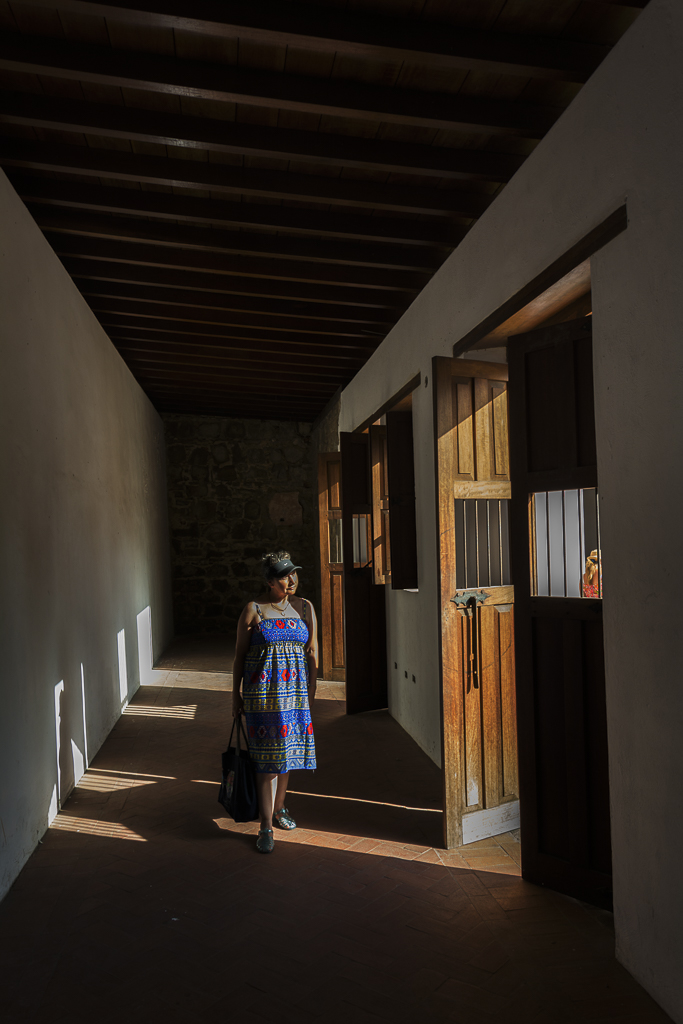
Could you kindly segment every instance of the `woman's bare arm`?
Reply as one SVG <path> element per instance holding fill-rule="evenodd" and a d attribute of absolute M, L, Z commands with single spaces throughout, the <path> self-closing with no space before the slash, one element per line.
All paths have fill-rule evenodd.
<path fill-rule="evenodd" d="M 251 630 L 258 621 L 258 614 L 254 602 L 250 602 L 243 610 L 238 621 L 235 657 L 233 664 L 233 704 L 232 713 L 234 717 L 243 711 L 243 701 L 241 689 L 246 654 L 250 644 Z"/>
<path fill-rule="evenodd" d="M 308 671 L 308 689 L 309 701 L 315 697 L 317 685 L 318 657 L 318 646 L 317 621 L 314 608 L 310 601 L 306 601 L 311 616 L 307 616 L 307 623 L 309 631 L 309 639 L 305 647 Z"/>

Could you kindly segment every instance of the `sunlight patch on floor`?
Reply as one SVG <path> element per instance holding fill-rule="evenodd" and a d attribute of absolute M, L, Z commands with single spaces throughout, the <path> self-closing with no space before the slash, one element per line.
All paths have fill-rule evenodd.
<path fill-rule="evenodd" d="M 278 844 L 282 843 L 312 846 L 382 857 L 433 864 L 470 871 L 481 871 L 517 876 L 521 874 L 520 867 L 493 842 L 487 850 L 481 849 L 470 851 L 462 847 L 456 850 L 445 850 L 414 844 L 408 844 L 359 836 L 308 830 L 300 827 L 290 832 L 276 829 L 274 834 L 276 854 Z M 227 818 L 214 819 L 218 827 L 223 831 L 256 837 L 259 827 L 259 822 L 237 823 Z M 485 844 L 473 844 L 481 847 Z"/>
<path fill-rule="evenodd" d="M 123 713 L 125 715 L 133 715 L 151 717 L 184 719 L 185 720 L 193 720 L 196 716 L 198 705 L 176 706 L 155 706 L 136 704 L 131 704 L 126 707 Z"/>
<path fill-rule="evenodd" d="M 147 840 L 122 824 L 66 815 L 59 813 L 49 828 L 65 831 L 110 838 L 146 842 Z"/>
<path fill-rule="evenodd" d="M 146 785 L 154 784 L 155 779 L 145 779 L 134 777 L 123 778 L 101 772 L 96 773 L 89 771 L 79 780 L 76 788 L 100 792 L 108 792 L 117 790 L 134 788 Z"/>

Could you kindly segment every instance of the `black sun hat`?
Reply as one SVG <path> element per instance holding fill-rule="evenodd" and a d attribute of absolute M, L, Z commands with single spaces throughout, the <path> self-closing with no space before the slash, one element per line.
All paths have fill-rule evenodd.
<path fill-rule="evenodd" d="M 301 566 L 293 564 L 293 562 L 289 558 L 280 560 L 270 567 L 270 574 L 271 578 L 281 578 L 289 575 L 294 571 L 302 568 Z"/>

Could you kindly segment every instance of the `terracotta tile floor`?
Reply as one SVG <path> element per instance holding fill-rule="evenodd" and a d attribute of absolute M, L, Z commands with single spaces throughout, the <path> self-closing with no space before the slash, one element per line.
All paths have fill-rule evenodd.
<path fill-rule="evenodd" d="M 385 712 L 345 718 L 337 684 L 323 685 L 314 712 L 320 769 L 292 776 L 290 808 L 301 823 L 295 833 L 277 833 L 275 853 L 267 858 L 254 852 L 253 826 L 234 826 L 216 802 L 219 763 L 229 724 L 229 676 L 216 672 L 165 672 L 139 691 L 0 907 L 1 1014 L 3 1022 L 190 1024 L 220 1022 L 416 1022 L 576 1024 L 583 1022 L 650 1024 L 669 1020 L 614 959 L 610 917 L 520 879 L 518 836 L 511 834 L 450 852 L 440 851 L 439 771 Z"/>

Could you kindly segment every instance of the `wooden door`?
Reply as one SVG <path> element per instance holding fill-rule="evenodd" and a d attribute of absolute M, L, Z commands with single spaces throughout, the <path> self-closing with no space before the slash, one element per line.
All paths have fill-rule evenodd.
<path fill-rule="evenodd" d="M 508 346 L 510 381 L 512 482 L 511 546 L 516 585 L 515 624 L 523 874 L 529 880 L 602 905 L 611 901 L 611 854 L 602 614 L 602 590 L 590 317 L 509 338 Z M 585 569 L 596 564 L 591 580 Z"/>
<path fill-rule="evenodd" d="M 371 425 L 370 431 L 371 481 L 372 507 L 372 552 L 373 576 L 375 584 L 385 584 L 390 576 L 391 572 L 389 529 L 389 503 L 387 457 L 387 426 Z"/>
<path fill-rule="evenodd" d="M 372 488 L 369 435 L 365 433 L 340 433 L 342 477 L 342 525 L 344 576 L 344 605 L 346 672 L 346 711 L 350 714 L 387 707 L 387 683 L 385 586 L 374 583 L 372 519 Z"/>
<path fill-rule="evenodd" d="M 386 418 L 387 458 L 389 505 L 389 531 L 393 556 L 390 581 L 392 589 L 418 589 L 415 480 L 412 411 L 387 411 Z"/>
<path fill-rule="evenodd" d="M 327 680 L 343 681 L 345 677 L 343 603 L 342 509 L 341 504 L 341 457 L 339 452 L 319 454 L 318 477 L 318 495 L 320 542 L 321 582 L 321 614 L 320 677 Z"/>
<path fill-rule="evenodd" d="M 509 516 L 510 484 L 508 439 L 507 366 L 439 357 L 434 360 L 435 410 L 439 534 L 445 841 L 448 848 L 510 830 L 519 824 L 514 669 L 513 588 L 511 584 L 509 549 Z"/>

